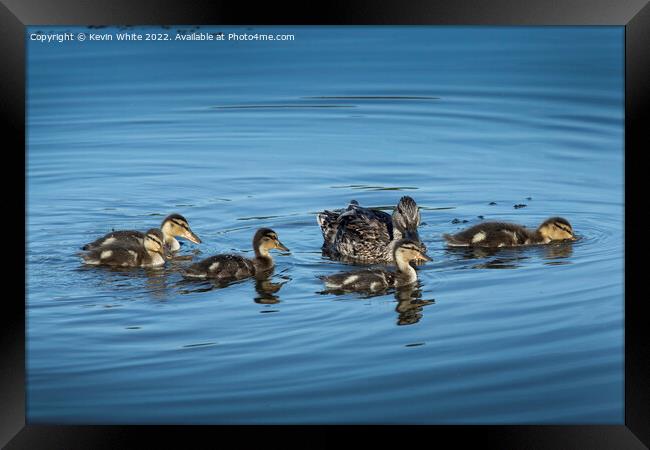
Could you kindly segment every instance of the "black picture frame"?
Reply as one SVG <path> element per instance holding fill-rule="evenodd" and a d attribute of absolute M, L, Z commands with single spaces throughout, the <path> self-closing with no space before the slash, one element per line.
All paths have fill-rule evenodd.
<path fill-rule="evenodd" d="M 6 324 L 1 329 L 0 445 L 8 449 L 30 448 L 126 448 L 145 442 L 147 447 L 213 447 L 234 438 L 238 447 L 246 447 L 261 438 L 266 446 L 285 446 L 294 442 L 310 447 L 337 446 L 359 432 L 366 441 L 412 445 L 420 438 L 430 443 L 453 442 L 453 446 L 478 445 L 482 447 L 553 449 L 563 448 L 616 449 L 647 448 L 650 444 L 650 349 L 641 286 L 643 264 L 640 259 L 642 248 L 629 231 L 641 231 L 643 207 L 640 161 L 643 142 L 647 142 L 648 83 L 650 76 L 650 9 L 647 0 L 531 0 L 394 1 L 332 1 L 318 3 L 284 4 L 269 2 L 252 5 L 247 2 L 126 0 L 100 1 L 68 0 L 0 0 L 0 47 L 1 63 L 0 106 L 3 122 L 8 128 L 5 138 L 5 154 L 11 153 L 15 159 L 11 164 L 5 163 L 5 173 L 25 171 L 25 27 L 31 25 L 101 25 L 115 24 L 146 25 L 164 24 L 331 25 L 617 25 L 625 27 L 625 216 L 626 230 L 625 257 L 625 425 L 513 426 L 372 426 L 355 427 L 311 426 L 273 427 L 169 426 L 66 426 L 25 424 L 25 303 L 25 285 L 3 299 L 3 314 Z M 8 236 L 5 260 L 10 263 L 5 275 L 8 284 L 26 277 L 26 245 Z M 12 213 L 7 213 L 16 227 L 22 222 L 24 231 L 26 198 L 20 196 L 12 178 L 4 176 L 5 203 L 9 202 Z"/>

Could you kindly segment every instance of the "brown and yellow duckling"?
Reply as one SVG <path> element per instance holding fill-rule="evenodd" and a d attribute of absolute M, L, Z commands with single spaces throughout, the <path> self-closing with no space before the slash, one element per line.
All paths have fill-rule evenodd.
<path fill-rule="evenodd" d="M 170 251 L 175 252 L 180 249 L 180 244 L 174 237 L 183 237 L 197 244 L 201 243 L 200 238 L 191 230 L 188 222 L 182 215 L 174 213 L 166 217 L 162 222 L 160 228 L 164 237 L 164 241 Z M 114 231 L 103 236 L 94 241 L 83 246 L 81 250 L 92 250 L 107 245 L 115 244 L 126 245 L 133 245 L 138 246 L 142 245 L 145 233 L 135 230 L 122 230 L 120 231 Z"/>
<path fill-rule="evenodd" d="M 276 232 L 269 228 L 262 228 L 257 230 L 253 238 L 253 247 L 255 254 L 255 258 L 250 259 L 240 255 L 228 254 L 220 254 L 207 258 L 188 267 L 182 274 L 185 278 L 196 279 L 213 279 L 226 281 L 243 279 L 257 275 L 268 271 L 274 267 L 274 262 L 269 252 L 272 248 L 286 251 L 290 250 L 280 242 Z"/>
<path fill-rule="evenodd" d="M 443 236 L 449 246 L 456 247 L 489 247 L 493 248 L 543 244 L 547 244 L 553 241 L 576 240 L 572 227 L 566 219 L 559 217 L 553 217 L 546 220 L 535 230 L 528 229 L 520 225 L 510 223 L 494 222 L 480 223 L 453 235 L 445 234 Z"/>
<path fill-rule="evenodd" d="M 138 245 L 126 243 L 113 243 L 99 247 L 81 255 L 84 263 L 91 265 L 101 265 L 125 267 L 154 267 L 164 265 L 166 260 L 170 258 L 170 255 L 164 241 L 163 233 L 158 229 L 153 228 L 147 231 L 144 235 L 142 243 Z"/>
<path fill-rule="evenodd" d="M 417 281 L 417 271 L 410 265 L 411 261 L 432 261 L 426 254 L 420 242 L 412 239 L 402 239 L 395 244 L 393 252 L 393 258 L 397 267 L 397 271 L 392 271 L 381 269 L 370 269 L 340 273 L 332 275 L 318 277 L 324 281 L 328 291 L 351 291 L 374 292 L 382 291 L 392 287 L 399 287 L 411 284 Z"/>

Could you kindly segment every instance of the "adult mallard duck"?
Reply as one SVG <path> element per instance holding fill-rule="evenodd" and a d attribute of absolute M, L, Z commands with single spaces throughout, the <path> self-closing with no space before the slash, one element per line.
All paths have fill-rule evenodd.
<path fill-rule="evenodd" d="M 181 215 L 175 213 L 168 216 L 162 221 L 160 229 L 163 234 L 165 243 L 170 251 L 174 252 L 180 249 L 180 244 L 174 237 L 183 237 L 197 244 L 202 242 L 198 236 L 190 229 L 188 221 Z M 138 246 L 142 244 L 145 234 L 136 230 L 122 230 L 109 233 L 82 247 L 82 250 L 92 250 L 103 246 L 112 244 L 129 245 L 134 245 Z"/>
<path fill-rule="evenodd" d="M 332 211 L 326 210 L 316 216 L 322 232 L 324 240 L 322 249 L 325 255 L 337 258 L 349 259 L 360 262 L 372 263 L 377 262 L 392 262 L 394 257 L 394 248 L 396 243 L 403 238 L 408 238 L 418 243 L 425 253 L 426 247 L 419 239 L 418 228 L 421 219 L 419 210 L 414 200 L 408 196 L 404 196 L 399 201 L 392 215 L 379 210 L 361 207 L 354 199 L 345 210 Z"/>
<path fill-rule="evenodd" d="M 566 219 L 559 217 L 553 217 L 546 220 L 535 230 L 528 229 L 520 225 L 510 223 L 494 222 L 480 223 L 453 235 L 445 234 L 443 236 L 449 246 L 456 247 L 509 247 L 527 245 L 545 244 L 555 241 L 576 239 L 571 225 Z"/>

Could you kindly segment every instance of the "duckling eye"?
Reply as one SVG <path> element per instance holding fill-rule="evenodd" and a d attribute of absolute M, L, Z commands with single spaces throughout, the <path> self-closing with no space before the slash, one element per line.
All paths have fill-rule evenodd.
<path fill-rule="evenodd" d="M 570 234 L 572 234 L 572 230 L 571 227 L 567 227 L 566 225 L 558 223 L 554 223 L 555 227 Z"/>
<path fill-rule="evenodd" d="M 185 229 L 186 229 L 190 226 L 187 223 L 179 220 L 172 220 L 171 222 L 178 227 Z"/>

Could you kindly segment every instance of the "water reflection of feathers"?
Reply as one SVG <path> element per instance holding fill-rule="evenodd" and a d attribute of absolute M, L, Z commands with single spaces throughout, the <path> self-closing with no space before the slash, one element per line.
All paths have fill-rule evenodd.
<path fill-rule="evenodd" d="M 465 247 L 449 247 L 444 251 L 449 255 L 454 255 L 463 260 L 472 260 L 493 258 L 473 265 L 470 268 L 481 269 L 510 269 L 520 267 L 525 260 L 531 259 L 530 252 L 537 252 L 544 259 L 551 260 L 566 259 L 573 255 L 573 241 L 565 241 L 550 244 L 511 248 Z M 570 261 L 554 261 L 546 263 L 551 265 L 568 264 Z"/>
<path fill-rule="evenodd" d="M 255 303 L 264 304 L 275 304 L 280 302 L 280 299 L 278 295 L 274 295 L 279 292 L 283 285 L 289 281 L 284 281 L 279 283 L 275 283 L 268 279 L 257 279 L 255 283 L 255 289 L 258 295 L 254 299 Z"/>
<path fill-rule="evenodd" d="M 398 314 L 398 318 L 396 323 L 398 326 L 415 324 L 419 322 L 423 315 L 423 307 L 435 303 L 435 299 L 427 300 L 422 299 L 422 292 L 418 285 L 404 286 L 396 289 L 395 296 L 397 303 L 395 310 Z"/>
<path fill-rule="evenodd" d="M 178 286 L 189 287 L 178 290 L 182 294 L 189 294 L 194 293 L 207 292 L 212 290 L 225 288 L 233 285 L 246 283 L 253 279 L 256 294 L 253 299 L 255 303 L 266 304 L 280 303 L 280 298 L 277 294 L 284 284 L 288 283 L 290 278 L 282 275 L 283 281 L 274 283 L 272 279 L 274 271 L 272 267 L 271 269 L 259 272 L 254 276 L 247 279 L 235 280 L 206 279 L 199 283 L 192 280 L 182 279 L 177 282 Z"/>
<path fill-rule="evenodd" d="M 345 290 L 341 289 L 320 291 L 319 294 L 324 295 L 330 294 L 335 295 L 356 294 L 357 297 L 365 299 L 382 296 L 393 293 L 397 304 L 394 311 L 398 314 L 397 325 L 410 325 L 419 322 L 423 315 L 423 307 L 435 303 L 435 299 L 427 300 L 422 299 L 421 282 L 417 282 L 397 287 L 387 287 L 379 291 L 371 291 Z"/>

